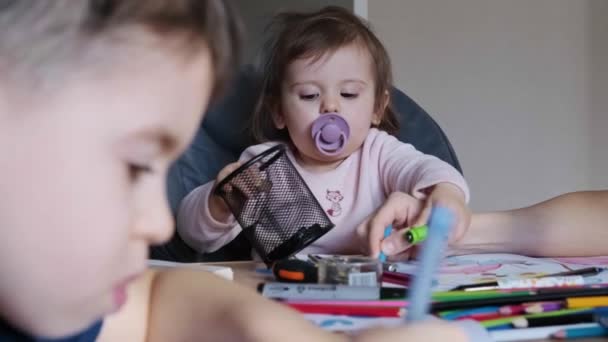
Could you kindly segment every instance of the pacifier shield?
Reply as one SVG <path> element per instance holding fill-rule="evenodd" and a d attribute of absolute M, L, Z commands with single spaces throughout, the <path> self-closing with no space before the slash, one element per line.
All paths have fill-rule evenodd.
<path fill-rule="evenodd" d="M 350 134 L 350 130 L 347 122 L 342 116 L 335 113 L 328 114 L 323 114 L 317 119 L 313 123 L 311 131 L 313 140 L 318 151 L 327 156 L 335 156 L 342 152 L 347 144 Z"/>

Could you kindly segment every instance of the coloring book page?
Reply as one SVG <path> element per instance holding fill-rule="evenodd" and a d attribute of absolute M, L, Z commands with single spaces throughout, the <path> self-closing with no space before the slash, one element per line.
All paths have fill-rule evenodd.
<path fill-rule="evenodd" d="M 511 254 L 473 254 L 469 255 L 452 256 L 445 258 L 435 282 L 434 291 L 446 291 L 460 285 L 497 281 L 502 279 L 531 278 L 556 273 L 570 271 L 593 266 L 608 268 L 608 256 L 572 258 L 537 258 Z M 417 261 L 395 263 L 398 272 L 416 275 Z M 608 283 L 608 272 L 604 271 L 595 276 L 584 277 L 587 284 Z"/>

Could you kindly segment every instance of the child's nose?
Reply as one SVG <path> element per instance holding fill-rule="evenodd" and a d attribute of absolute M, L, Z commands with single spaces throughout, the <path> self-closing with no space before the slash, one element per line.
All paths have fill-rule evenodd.
<path fill-rule="evenodd" d="M 150 203 L 147 207 L 151 209 L 137 213 L 138 216 L 135 225 L 135 234 L 140 239 L 144 239 L 147 243 L 152 245 L 161 244 L 167 241 L 172 236 L 174 221 L 166 199 L 164 194 L 160 193 L 155 196 L 150 196 L 156 198 L 148 198 L 147 201 L 152 201 L 155 203 Z"/>
<path fill-rule="evenodd" d="M 324 113 L 338 113 L 340 110 L 339 106 L 338 101 L 332 98 L 325 98 L 322 103 L 321 111 L 319 112 Z"/>

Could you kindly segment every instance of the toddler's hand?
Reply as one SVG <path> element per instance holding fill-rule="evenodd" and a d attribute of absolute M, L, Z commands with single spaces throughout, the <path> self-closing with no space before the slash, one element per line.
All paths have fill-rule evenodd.
<path fill-rule="evenodd" d="M 471 218 L 471 212 L 466 203 L 464 193 L 455 185 L 448 183 L 440 183 L 435 185 L 425 202 L 424 207 L 419 217 L 416 221 L 415 226 L 427 224 L 433 206 L 441 206 L 450 209 L 455 216 L 456 225 L 452 228 L 449 241 L 454 242 L 460 240 L 465 234 L 470 224 Z"/>
<path fill-rule="evenodd" d="M 264 171 L 261 171 L 258 164 L 254 164 L 241 171 L 238 175 L 222 186 L 222 190 L 227 194 L 226 199 L 232 207 L 243 207 L 247 201 L 254 198 L 261 193 L 268 191 L 272 185 Z M 215 191 L 210 194 L 209 203 L 209 210 L 213 218 L 221 222 L 227 221 L 231 214 L 230 208 L 224 200 L 219 196 L 215 195 Z M 226 177 L 242 165 L 240 161 L 228 165 L 219 172 L 214 184 L 214 188 Z"/>
<path fill-rule="evenodd" d="M 215 195 L 215 191 L 212 191 L 209 196 L 209 211 L 213 219 L 214 219 L 220 222 L 224 222 L 227 221 L 232 213 L 224 200 L 219 196 Z M 220 182 L 227 176 L 241 166 L 241 162 L 237 161 L 229 164 L 222 169 L 218 174 L 213 185 L 214 190 Z"/>
<path fill-rule="evenodd" d="M 456 226 L 451 229 L 450 242 L 457 241 L 463 237 L 470 224 L 471 217 L 471 213 L 465 202 L 465 198 L 463 192 L 457 187 L 448 183 L 440 183 L 433 188 L 429 196 L 424 203 L 420 205 L 420 209 L 412 223 L 406 226 L 419 226 L 427 224 L 433 206 L 439 205 L 449 208 L 454 214 L 456 218 Z M 394 260 L 396 259 L 400 260 L 409 258 L 415 251 L 403 236 L 406 230 L 402 230 L 392 234 L 382 241 L 381 247 L 383 252 Z"/>
<path fill-rule="evenodd" d="M 356 229 L 356 233 L 364 252 L 368 255 L 375 257 L 379 255 L 382 241 L 384 238 L 384 231 L 387 226 L 393 225 L 394 231 L 385 241 L 391 239 L 398 239 L 403 240 L 403 230 L 398 229 L 411 226 L 418 218 L 423 207 L 423 202 L 403 192 L 395 192 L 390 195 L 383 205 L 361 223 Z M 397 245 L 391 253 L 387 253 L 386 246 L 382 246 L 385 253 L 392 255 L 405 249 Z"/>

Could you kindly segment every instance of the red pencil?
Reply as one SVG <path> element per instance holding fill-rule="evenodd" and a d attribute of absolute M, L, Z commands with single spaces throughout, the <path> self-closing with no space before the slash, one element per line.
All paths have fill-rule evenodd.
<path fill-rule="evenodd" d="M 316 304 L 304 304 L 288 303 L 285 304 L 303 313 L 320 314 L 329 314 L 338 315 L 357 316 L 380 317 L 402 317 L 404 314 L 404 309 L 397 307 L 384 307 L 362 306 L 355 306 L 335 305 L 331 304 L 327 305 L 322 303 Z"/>
<path fill-rule="evenodd" d="M 510 317 L 499 313 L 480 313 L 478 314 L 473 314 L 456 318 L 456 320 L 466 320 L 468 319 L 478 321 L 482 321 L 494 319 Z"/>
<path fill-rule="evenodd" d="M 519 304 L 517 305 L 509 305 L 503 306 L 499 309 L 499 313 L 503 315 L 503 316 L 516 315 L 525 313 L 525 310 L 526 306 Z"/>

